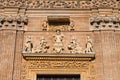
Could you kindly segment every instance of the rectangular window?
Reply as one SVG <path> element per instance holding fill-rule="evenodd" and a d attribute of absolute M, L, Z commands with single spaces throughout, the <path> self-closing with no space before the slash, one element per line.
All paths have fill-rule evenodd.
<path fill-rule="evenodd" d="M 69 25 L 70 23 L 70 17 L 68 16 L 49 16 L 47 17 L 48 23 L 51 27 L 52 26 L 55 25 L 53 26 L 65 25 Z"/>

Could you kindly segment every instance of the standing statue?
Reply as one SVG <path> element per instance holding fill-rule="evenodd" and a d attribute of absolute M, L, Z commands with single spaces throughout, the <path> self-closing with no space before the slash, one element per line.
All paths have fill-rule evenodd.
<path fill-rule="evenodd" d="M 93 51 L 92 38 L 91 40 L 90 36 L 87 36 L 87 41 L 86 46 L 85 53 L 93 52 Z"/>
<path fill-rule="evenodd" d="M 37 53 L 47 53 L 47 51 L 49 48 L 48 44 L 47 46 L 47 42 L 43 37 L 40 41 L 39 45 L 35 48 L 34 52 Z"/>
<path fill-rule="evenodd" d="M 68 46 L 69 51 L 70 49 L 70 53 L 82 53 L 82 47 L 79 46 L 76 39 L 73 38 L 69 45 Z"/>
<path fill-rule="evenodd" d="M 56 34 L 54 37 L 55 39 L 54 43 L 55 41 L 53 51 L 56 53 L 60 53 L 64 50 L 63 45 L 62 39 L 63 41 L 63 34 L 62 36 L 59 29 L 58 31 L 57 29 Z"/>
<path fill-rule="evenodd" d="M 31 36 L 27 36 L 26 42 L 24 47 L 24 51 L 27 52 L 32 52 L 33 45 L 31 41 Z"/>

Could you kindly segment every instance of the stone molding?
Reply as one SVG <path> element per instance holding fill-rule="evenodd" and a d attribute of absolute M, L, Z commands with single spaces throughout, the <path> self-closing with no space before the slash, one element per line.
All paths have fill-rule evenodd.
<path fill-rule="evenodd" d="M 120 2 L 119 0 L 0 0 L 0 8 L 9 7 L 17 7 L 21 8 L 36 9 L 84 9 L 99 8 L 119 8 Z"/>
<path fill-rule="evenodd" d="M 50 53 L 52 54 L 45 53 L 47 54 L 43 53 L 45 54 L 33 53 L 35 54 L 29 53 L 22 53 L 23 57 L 27 60 L 58 60 L 59 61 L 60 60 L 65 61 L 63 60 L 67 60 L 71 61 L 69 60 L 80 61 L 90 61 L 95 59 L 95 54 L 93 53 L 89 54 L 91 53 L 87 54 L 72 54 L 66 53 L 60 54 Z"/>

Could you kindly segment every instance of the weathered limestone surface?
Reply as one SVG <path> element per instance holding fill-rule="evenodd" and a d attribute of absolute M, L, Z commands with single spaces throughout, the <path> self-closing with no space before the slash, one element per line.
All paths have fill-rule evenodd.
<path fill-rule="evenodd" d="M 1 49 L 0 54 L 1 52 L 0 61 L 0 66 L 1 64 L 0 69 L 0 79 L 3 80 L 12 80 L 13 78 L 14 65 L 14 61 L 15 55 L 14 57 L 15 52 L 15 48 L 16 44 L 15 43 L 16 35 L 16 31 L 12 30 L 2 30 L 1 32 L 0 30 L 1 34 L 1 39 L 2 37 L 1 42 Z"/>
<path fill-rule="evenodd" d="M 16 42 L 15 54 L 14 67 L 13 80 L 20 80 L 21 78 L 20 74 L 21 76 L 21 72 L 22 66 L 21 68 L 22 61 L 22 57 L 21 53 L 23 48 L 22 47 L 23 43 L 22 45 L 23 41 L 23 31 L 17 31 Z"/>
<path fill-rule="evenodd" d="M 18 1 L 10 0 L 7 3 L 6 0 L 1 0 L 0 3 L 0 60 L 0 80 L 36 80 L 36 74 L 72 74 L 72 73 L 81 75 L 81 80 L 120 80 L 120 75 L 120 47 L 120 12 L 119 8 L 120 2 L 119 0 L 112 0 L 109 2 L 106 0 L 100 1 L 102 0 L 93 0 L 87 1 L 82 0 L 80 1 L 76 0 L 72 3 L 71 1 L 67 0 L 64 2 L 60 0 L 58 1 L 51 0 L 50 6 L 45 5 L 50 1 L 38 1 L 38 3 L 44 2 L 41 5 L 37 4 L 35 0 L 25 0 L 27 1 L 22 0 L 22 2 Z M 68 17 L 68 23 L 72 21 L 74 26 L 72 30 L 70 24 L 66 25 L 49 25 L 48 17 L 54 17 L 51 19 L 58 17 L 58 22 L 61 16 L 63 21 L 64 22 Z M 70 53 L 71 47 L 69 47 L 69 44 L 72 43 L 72 39 L 76 40 L 77 48 L 73 49 L 81 49 L 83 52 Z M 88 35 L 91 39 L 92 45 L 94 51 L 89 53 L 85 53 L 87 40 Z M 31 45 L 27 44 L 26 46 L 33 49 L 31 51 L 25 52 L 24 48 L 27 40 L 28 35 L 31 39 L 27 41 L 33 44 Z M 41 51 L 37 53 L 34 52 L 35 48 L 39 48 L 37 45 L 39 45 L 40 47 L 40 50 L 45 50 L 47 51 Z M 57 36 L 56 30 L 61 30 L 60 32 L 63 38 Z M 58 53 L 53 53 L 57 43 Z M 44 22 L 48 23 L 45 31 L 43 25 Z M 43 47 L 40 46 L 42 43 L 45 43 Z M 58 50 L 63 48 L 63 52 Z M 41 56 L 35 56 L 39 54 Z M 82 56 L 79 59 L 78 56 Z M 57 37 L 55 40 L 55 35 Z M 62 43 L 62 48 L 60 47 Z M 87 57 L 83 57 L 83 55 L 86 56 Z M 45 52 L 44 54 L 41 52 Z M 52 57 L 48 56 L 51 55 Z M 23 1 L 23 6 L 22 4 Z M 54 3 L 56 4 L 51 4 Z M 47 45 L 47 49 L 46 48 Z"/>

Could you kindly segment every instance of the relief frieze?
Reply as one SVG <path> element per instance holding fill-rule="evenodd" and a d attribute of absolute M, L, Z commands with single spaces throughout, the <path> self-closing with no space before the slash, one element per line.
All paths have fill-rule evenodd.
<path fill-rule="evenodd" d="M 87 62 L 73 61 L 29 61 L 28 64 L 28 68 L 31 69 L 67 69 L 65 68 L 72 69 L 70 68 L 75 69 L 81 69 L 79 68 L 84 69 L 88 69 L 89 67 L 89 63 Z"/>
<path fill-rule="evenodd" d="M 95 52 L 93 48 L 93 42 L 91 37 L 90 36 L 86 36 L 86 40 L 84 41 L 86 41 L 84 45 L 85 45 L 84 49 L 79 42 L 78 39 L 73 36 L 71 39 L 67 40 L 68 43 L 66 45 L 65 41 L 65 37 L 67 37 L 59 30 L 57 30 L 55 35 L 51 36 L 50 34 L 52 40 L 48 40 L 44 37 L 41 37 L 41 38 L 37 44 L 34 44 L 34 40 L 33 42 L 31 36 L 27 35 L 29 36 L 26 36 L 26 40 L 23 47 L 23 53 L 34 53 L 32 54 L 36 53 L 41 54 L 47 53 L 50 54 L 48 53 L 52 54 L 50 53 L 61 54 L 65 53 L 68 54 L 66 53 L 75 54 L 95 54 Z M 51 43 L 53 44 L 50 44 Z"/>
<path fill-rule="evenodd" d="M 30 10 L 30 8 L 35 9 L 35 8 L 40 9 L 83 9 L 98 8 L 102 7 L 104 8 L 108 7 L 109 8 L 119 8 L 120 1 L 118 0 L 0 0 L 0 6 L 1 8 L 10 6 L 19 7 L 29 8 Z"/>

